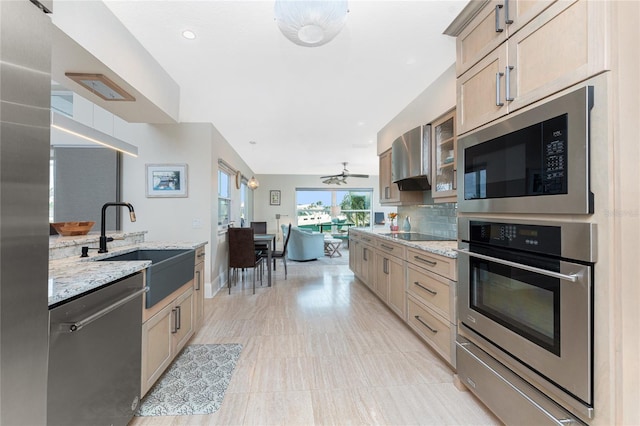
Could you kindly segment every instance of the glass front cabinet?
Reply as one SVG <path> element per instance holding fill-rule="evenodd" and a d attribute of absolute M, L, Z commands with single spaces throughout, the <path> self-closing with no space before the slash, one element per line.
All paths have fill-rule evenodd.
<path fill-rule="evenodd" d="M 432 196 L 435 202 L 456 202 L 456 190 L 457 186 L 456 175 L 456 154 L 457 142 L 455 125 L 456 121 L 456 115 L 455 108 L 432 122 L 433 140 L 435 154 L 433 157 L 433 173 Z"/>

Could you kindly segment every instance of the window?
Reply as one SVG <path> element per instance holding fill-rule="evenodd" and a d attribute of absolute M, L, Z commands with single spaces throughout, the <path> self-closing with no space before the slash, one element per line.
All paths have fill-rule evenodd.
<path fill-rule="evenodd" d="M 296 189 L 297 217 L 297 226 L 319 231 L 321 225 L 334 225 L 340 230 L 342 224 L 348 226 L 371 227 L 372 209 L 372 189 L 337 190 L 311 189 Z"/>
<path fill-rule="evenodd" d="M 224 229 L 228 228 L 230 220 L 231 198 L 230 190 L 231 174 L 219 168 L 218 175 L 218 227 Z"/>

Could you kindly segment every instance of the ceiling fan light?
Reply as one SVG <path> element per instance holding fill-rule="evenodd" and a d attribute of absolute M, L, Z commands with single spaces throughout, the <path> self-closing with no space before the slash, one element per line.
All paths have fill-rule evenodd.
<path fill-rule="evenodd" d="M 290 0 L 276 0 L 274 9 L 275 18 L 280 30 L 287 39 L 298 45 L 308 47 L 320 46 L 329 42 L 341 31 L 345 24 L 348 11 L 348 2 L 344 0 L 304 0 L 300 1 Z"/>

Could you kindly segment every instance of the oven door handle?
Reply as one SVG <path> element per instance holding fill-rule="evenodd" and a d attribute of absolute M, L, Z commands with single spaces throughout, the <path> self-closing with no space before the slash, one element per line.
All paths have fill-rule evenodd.
<path fill-rule="evenodd" d="M 580 274 L 563 274 L 539 268 L 521 264 L 485 255 L 472 252 L 467 249 L 453 249 L 459 253 L 464 254 L 481 259 L 490 261 L 504 265 L 517 268 L 555 278 L 576 283 L 580 278 Z"/>

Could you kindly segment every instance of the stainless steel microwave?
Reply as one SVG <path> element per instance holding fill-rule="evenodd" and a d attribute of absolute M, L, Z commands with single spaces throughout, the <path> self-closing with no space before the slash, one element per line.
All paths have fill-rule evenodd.
<path fill-rule="evenodd" d="M 466 136 L 458 139 L 458 182 L 462 183 L 458 193 L 458 208 L 460 212 L 505 213 L 588 214 L 593 214 L 594 202 L 590 186 L 590 160 L 589 155 L 590 133 L 590 112 L 593 106 L 593 86 L 586 86 L 577 90 Z"/>

